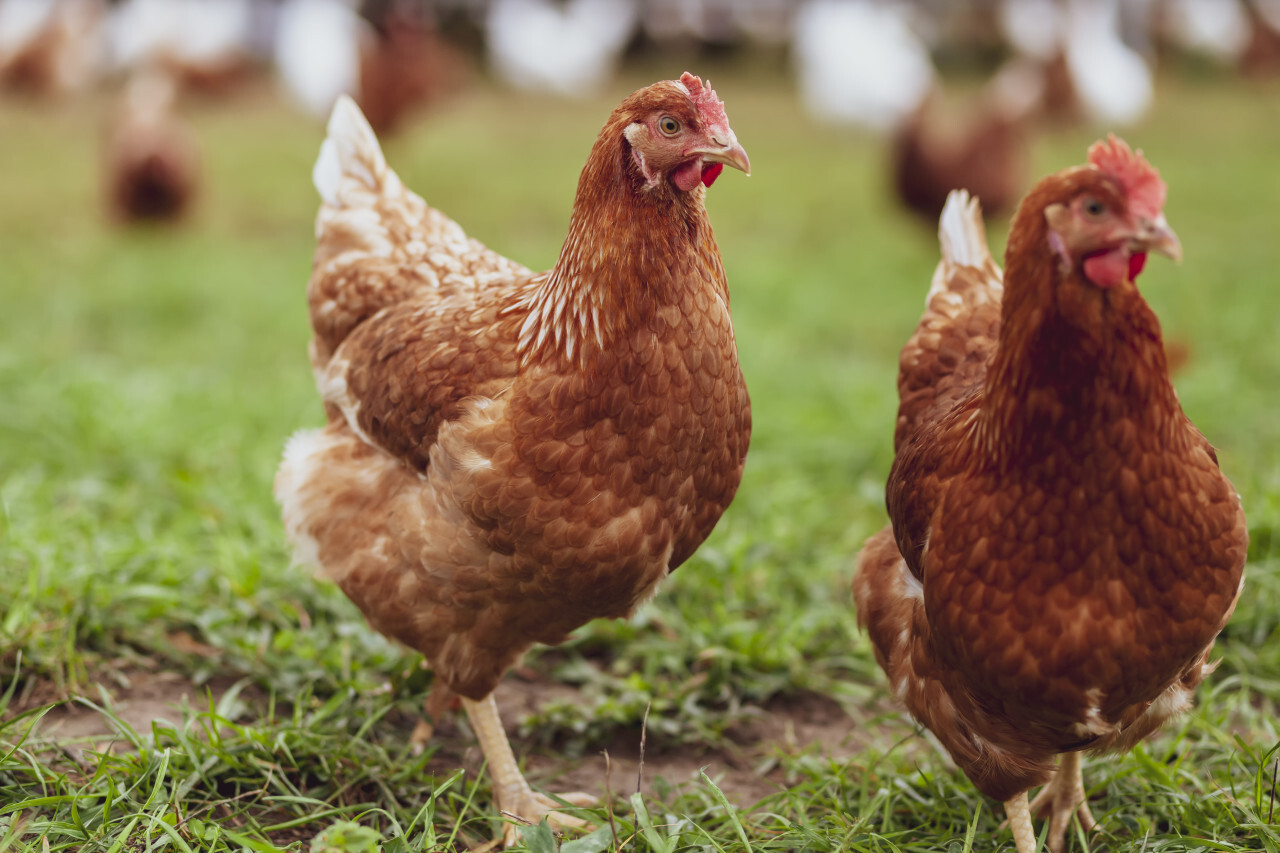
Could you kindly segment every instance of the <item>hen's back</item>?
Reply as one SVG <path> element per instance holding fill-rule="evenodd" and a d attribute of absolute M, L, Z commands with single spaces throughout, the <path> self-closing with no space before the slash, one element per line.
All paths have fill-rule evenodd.
<path fill-rule="evenodd" d="M 964 190 L 951 191 L 939 221 L 939 237 L 942 257 L 934 274 L 921 321 L 901 352 L 898 385 L 900 403 L 895 436 L 895 449 L 900 451 L 919 428 L 946 413 L 981 385 L 998 340 L 1003 289 L 1002 272 L 989 252 L 979 202 Z"/>

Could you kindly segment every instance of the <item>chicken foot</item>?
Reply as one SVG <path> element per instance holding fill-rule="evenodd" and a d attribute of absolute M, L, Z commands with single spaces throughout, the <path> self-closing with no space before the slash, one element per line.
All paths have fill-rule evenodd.
<path fill-rule="evenodd" d="M 1005 802 L 1007 824 L 1013 832 L 1017 853 L 1035 853 L 1037 839 L 1032 823 L 1032 816 L 1049 819 L 1049 829 L 1046 840 L 1046 849 L 1052 853 L 1062 853 L 1065 849 L 1065 832 L 1072 816 L 1076 816 L 1084 830 L 1090 831 L 1097 825 L 1088 807 L 1082 779 L 1080 752 L 1070 752 L 1062 755 L 1059 767 L 1052 778 L 1028 805 L 1026 791 Z"/>
<path fill-rule="evenodd" d="M 578 827 L 590 829 L 591 825 L 584 820 L 558 811 L 563 806 L 549 797 L 533 792 L 518 767 L 501 722 L 493 696 L 492 693 L 478 702 L 462 697 L 461 701 L 487 761 L 492 780 L 496 804 L 502 812 L 534 825 L 545 816 L 554 827 Z M 561 799 L 577 806 L 590 806 L 596 804 L 596 797 L 579 792 L 561 795 Z M 517 823 L 508 823 L 503 835 L 503 847 L 510 846 L 518 840 Z"/>
<path fill-rule="evenodd" d="M 1049 830 L 1046 847 L 1053 853 L 1060 853 L 1065 847 L 1065 832 L 1072 816 L 1076 816 L 1084 830 L 1089 831 L 1096 827 L 1096 823 L 1088 807 L 1082 777 L 1081 756 L 1079 752 L 1062 753 L 1059 767 L 1053 778 L 1030 802 L 1029 811 L 1039 818 L 1049 818 Z"/>

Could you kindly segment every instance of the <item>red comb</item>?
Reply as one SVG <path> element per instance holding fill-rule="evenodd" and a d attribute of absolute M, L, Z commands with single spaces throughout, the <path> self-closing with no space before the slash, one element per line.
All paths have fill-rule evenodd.
<path fill-rule="evenodd" d="M 1120 184 L 1129 200 L 1130 209 L 1142 216 L 1153 219 L 1161 214 L 1167 194 L 1167 186 L 1160 177 L 1158 172 L 1143 156 L 1140 150 L 1134 151 L 1121 139 L 1109 133 L 1106 140 L 1096 142 L 1088 149 L 1088 163 L 1114 179 Z"/>
<path fill-rule="evenodd" d="M 680 83 L 686 88 L 705 122 L 710 125 L 718 125 L 729 126 L 723 103 L 718 97 L 716 93 L 710 86 L 710 80 L 705 86 L 700 78 L 687 71 L 681 75 Z"/>

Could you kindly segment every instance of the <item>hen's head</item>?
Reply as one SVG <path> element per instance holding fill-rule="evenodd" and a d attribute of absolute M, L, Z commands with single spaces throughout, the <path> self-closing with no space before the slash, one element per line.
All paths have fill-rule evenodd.
<path fill-rule="evenodd" d="M 1048 177 L 1031 192 L 1016 220 L 1042 215 L 1048 247 L 1057 258 L 1063 272 L 1076 271 L 1086 282 L 1105 290 L 1133 281 L 1142 269 L 1148 252 L 1154 251 L 1181 260 L 1181 245 L 1162 213 L 1168 188 L 1143 155 L 1112 134 L 1104 141 L 1096 142 L 1088 151 L 1088 164 Z M 1041 232 L 1029 220 L 1022 231 Z"/>
<path fill-rule="evenodd" d="M 693 74 L 686 71 L 678 81 L 663 81 L 633 93 L 615 111 L 612 124 L 621 124 L 626 153 L 645 188 L 651 190 L 668 184 L 684 194 L 700 185 L 710 187 L 726 164 L 750 174 L 749 158 L 730 127 L 722 102 L 711 87 Z"/>

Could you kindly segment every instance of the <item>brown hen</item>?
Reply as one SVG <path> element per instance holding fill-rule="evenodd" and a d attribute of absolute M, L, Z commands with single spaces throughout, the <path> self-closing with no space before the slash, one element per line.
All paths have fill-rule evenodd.
<path fill-rule="evenodd" d="M 604 124 L 581 174 L 566 241 L 554 269 L 535 274 L 484 247 L 402 185 L 386 164 L 372 131 L 349 99 L 337 103 L 314 175 L 323 200 L 308 296 L 314 333 L 310 357 L 330 423 L 291 438 L 275 485 L 289 535 L 301 560 L 316 565 L 358 605 L 374 628 L 422 652 L 443 684 L 460 695 L 489 764 L 498 808 L 534 823 L 547 813 L 563 824 L 575 823 L 551 799 L 531 792 L 512 755 L 491 695 L 506 670 L 535 642 L 555 644 L 593 617 L 626 617 L 705 540 L 737 491 L 750 435 L 749 401 L 737 359 L 725 274 L 704 206 L 704 194 L 726 164 L 748 172 L 749 162 L 714 91 L 689 73 L 630 94 Z"/>
<path fill-rule="evenodd" d="M 947 107 L 940 91 L 934 90 L 897 130 L 891 143 L 890 156 L 894 187 L 899 202 L 930 224 L 936 221 L 951 190 L 964 189 L 983 200 L 987 216 L 1007 216 L 1025 189 L 1030 135 L 1029 106 L 1013 102 L 994 84 L 972 99 L 963 114 Z"/>
<path fill-rule="evenodd" d="M 921 324 L 901 353 L 900 405 L 887 501 L 892 524 L 870 540 L 861 553 L 853 586 L 860 617 L 897 697 L 936 736 L 979 790 L 1005 803 L 1019 853 L 1035 849 L 1030 810 L 1050 815 L 1049 848 L 1060 852 L 1071 816 L 1092 827 L 1080 775 L 1079 751 L 1127 750 L 1191 704 L 1193 690 L 1211 669 L 1208 656 L 1239 595 L 1248 537 L 1239 497 L 1219 469 L 1213 448 L 1183 413 L 1170 383 L 1158 321 L 1133 282 L 1150 250 L 1180 258 L 1181 248 L 1162 212 L 1166 186 L 1140 154 L 1114 138 L 1090 148 L 1088 164 L 1047 177 L 1024 199 L 1012 223 L 1004 277 L 988 252 L 977 202 L 955 193 L 940 218 L 942 253 Z M 1027 789 L 1049 783 L 1029 807 Z"/>
<path fill-rule="evenodd" d="M 176 82 L 168 72 L 149 67 L 132 76 L 126 86 L 123 100 L 113 115 L 104 155 L 104 190 L 110 214 L 118 221 L 176 221 L 187 215 L 193 206 L 201 179 L 201 155 L 196 136 L 189 125 L 175 110 Z"/>

